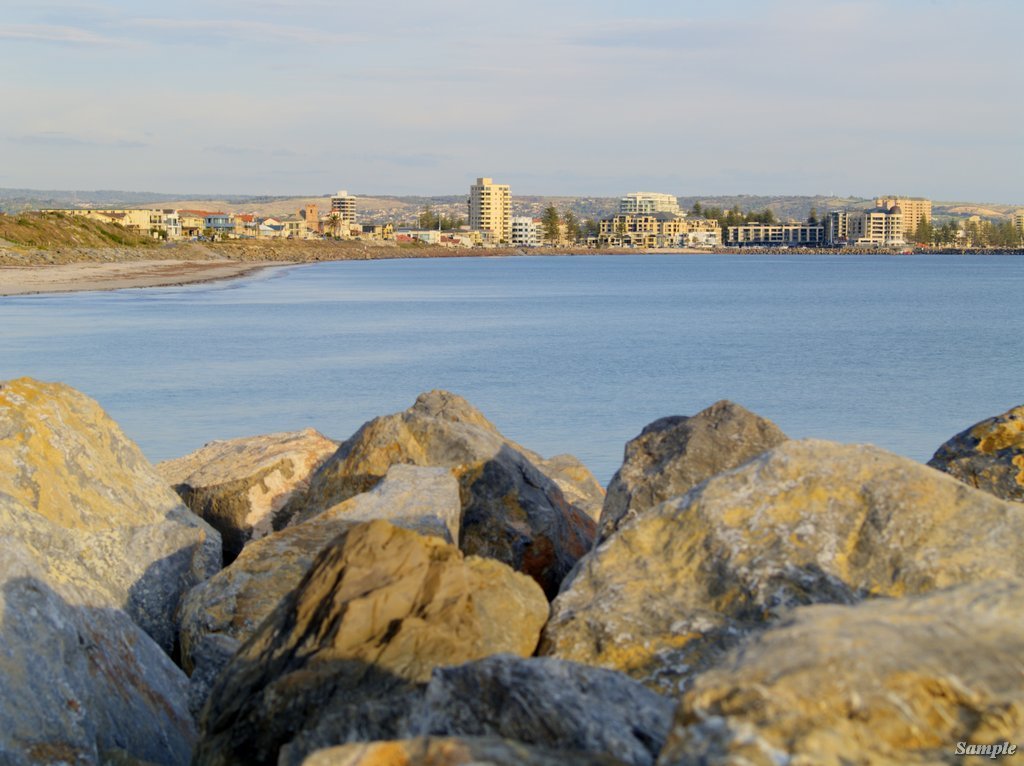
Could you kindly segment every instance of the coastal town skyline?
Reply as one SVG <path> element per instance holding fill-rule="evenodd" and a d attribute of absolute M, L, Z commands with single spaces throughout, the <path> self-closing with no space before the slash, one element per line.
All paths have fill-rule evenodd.
<path fill-rule="evenodd" d="M 609 2 L 500 5 L 449 1 L 426 7 L 404 2 L 362 5 L 313 2 L 298 10 L 282 2 L 182 2 L 173 13 L 152 3 L 13 0 L 0 27 L 0 66 L 16 75 L 0 84 L 8 110 L 0 130 L 0 188 L 155 188 L 286 195 L 334 187 L 336 177 L 364 193 L 433 194 L 479 175 L 479 168 L 527 193 L 618 195 L 625 189 L 667 189 L 679 194 L 798 193 L 869 197 L 886 188 L 931 198 L 1023 201 L 1019 186 L 1024 156 L 1015 128 L 1024 112 L 1006 81 L 1022 63 L 1015 38 L 1024 10 L 1012 2 L 812 2 L 703 4 L 651 2 L 640 11 Z"/>

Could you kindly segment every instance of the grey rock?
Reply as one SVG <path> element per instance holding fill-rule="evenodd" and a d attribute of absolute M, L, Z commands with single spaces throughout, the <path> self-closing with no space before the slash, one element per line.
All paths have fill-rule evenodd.
<path fill-rule="evenodd" d="M 815 603 L 855 603 L 867 597 L 921 594 L 939 588 L 1009 576 L 1024 577 L 1024 505 L 999 500 L 920 464 L 873 447 L 805 440 L 789 441 L 735 469 L 709 479 L 690 493 L 652 508 L 625 525 L 582 561 L 571 583 L 554 601 L 540 654 L 620 670 L 664 693 L 678 696 L 695 673 L 716 663 L 722 652 L 751 631 L 760 629 L 793 607 Z"/>
<path fill-rule="evenodd" d="M 623 766 L 622 762 L 611 757 L 582 752 L 554 751 L 494 737 L 422 738 L 383 742 L 349 744 L 314 752 L 302 762 L 302 766 Z"/>
<path fill-rule="evenodd" d="M 201 705 L 209 685 L 226 663 L 235 649 L 251 637 L 289 592 L 299 584 L 320 552 L 329 546 L 336 537 L 357 522 L 381 518 L 400 526 L 448 540 L 457 539 L 460 504 L 458 484 L 447 469 L 395 465 L 374 489 L 338 504 L 310 520 L 250 542 L 232 564 L 188 593 L 183 601 L 180 614 L 182 664 L 195 681 L 192 691 L 194 708 Z M 224 639 L 211 647 L 206 640 L 215 636 Z"/>
<path fill-rule="evenodd" d="M 26 766 L 43 763 L 98 764 L 129 759 L 157 764 L 188 764 L 196 736 L 196 728 L 187 706 L 187 677 L 167 656 L 121 609 L 94 606 L 98 593 L 69 582 L 52 583 L 52 574 L 37 564 L 35 552 L 17 538 L 5 537 L 0 562 L 0 762 L 14 766 Z M 10 508 L 10 496 L 0 496 L 0 509 Z"/>
<path fill-rule="evenodd" d="M 201 718 L 202 737 L 196 752 L 196 765 L 277 763 L 281 748 L 308 732 L 316 732 L 324 719 L 364 716 L 366 720 L 350 728 L 363 732 L 392 726 L 402 699 L 427 682 L 434 667 L 462 663 L 500 652 L 532 655 L 549 608 L 537 582 L 495 560 L 463 555 L 454 545 L 379 521 L 354 524 L 321 552 L 309 572 L 234 656 L 215 683 Z M 374 711 L 384 711 L 381 722 Z"/>
<path fill-rule="evenodd" d="M 969 485 L 1009 501 L 1024 502 L 1024 406 L 1018 406 L 1000 415 L 983 420 L 951 438 L 938 449 L 928 464 L 951 475 Z"/>
<path fill-rule="evenodd" d="M 590 470 L 575 456 L 568 454 L 562 454 L 546 459 L 540 459 L 536 464 L 539 470 L 558 485 L 567 501 L 581 510 L 595 522 L 599 519 L 605 499 L 605 490 Z"/>
<path fill-rule="evenodd" d="M 670 737 L 658 761 L 658 766 L 807 763 L 835 766 L 850 764 L 916 765 L 969 762 L 954 753 L 957 743 L 1022 743 L 1024 735 L 1024 584 L 995 580 L 904 599 L 877 599 L 854 606 L 813 606 L 799 608 L 771 628 L 750 638 L 715 668 L 698 677 L 680 705 Z"/>
<path fill-rule="evenodd" d="M 93 607 L 123 608 L 167 653 L 173 653 L 177 635 L 176 612 L 182 593 L 221 569 L 221 543 L 219 534 L 185 507 L 140 452 L 93 400 L 64 385 L 43 383 L 26 378 L 0 384 L 0 493 L 11 500 L 0 514 L 0 536 L 21 541 L 45 573 L 44 582 L 54 587 L 66 582 L 94 595 Z"/>
<path fill-rule="evenodd" d="M 738 466 L 785 441 L 787 437 L 775 424 L 730 401 L 722 400 L 691 417 L 675 416 L 662 418 L 647 425 L 639 436 L 627 443 L 623 464 L 609 484 L 601 516 L 596 545 L 606 539 L 628 520 L 668 499 L 682 495 L 708 478 Z"/>
<path fill-rule="evenodd" d="M 315 474 L 304 497 L 293 499 L 286 511 L 294 524 L 304 521 L 345 500 L 374 487 L 394 463 L 450 468 L 460 484 L 463 504 L 459 546 L 466 553 L 494 558 L 537 579 L 550 599 L 556 594 L 562 579 L 591 545 L 595 527 L 593 520 L 581 509 L 568 502 L 559 486 L 539 469 L 542 458 L 505 438 L 484 416 L 461 397 L 441 390 L 422 394 L 409 410 L 375 419 L 363 425 Z"/>
<path fill-rule="evenodd" d="M 651 766 L 666 739 L 676 704 L 620 673 L 547 658 L 524 659 L 510 655 L 497 655 L 476 662 L 434 670 L 419 715 L 411 725 L 413 733 L 434 736 L 496 736 L 550 749 L 609 755 L 633 766 Z"/>
<path fill-rule="evenodd" d="M 336 451 L 338 444 L 312 429 L 296 432 L 270 434 L 209 443 L 199 450 L 181 458 L 156 464 L 155 468 L 183 499 L 190 509 L 221 532 L 225 563 L 233 561 L 248 541 L 261 538 L 288 519 L 277 518 L 294 493 L 305 491 L 312 472 Z"/>

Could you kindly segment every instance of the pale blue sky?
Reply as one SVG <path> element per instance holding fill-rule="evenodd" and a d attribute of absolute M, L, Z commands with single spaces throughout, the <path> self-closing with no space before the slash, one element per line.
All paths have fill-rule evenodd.
<path fill-rule="evenodd" d="M 640 189 L 687 195 L 741 193 L 872 195 L 889 193 L 1024 204 L 1023 4 L 1016 0 L 754 1 L 464 0 L 352 2 L 348 0 L 189 0 L 155 3 L 144 0 L 0 0 L 0 186 L 255 194 L 316 194 L 344 188 L 356 193 L 462 194 L 479 174 L 512 184 L 514 194 L 616 195 Z"/>

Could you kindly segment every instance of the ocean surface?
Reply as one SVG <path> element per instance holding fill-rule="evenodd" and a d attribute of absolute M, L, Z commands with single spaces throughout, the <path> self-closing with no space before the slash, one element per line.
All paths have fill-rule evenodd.
<path fill-rule="evenodd" d="M 729 398 L 776 422 L 788 435 L 873 444 L 924 462 L 944 440 L 977 421 L 1024 402 L 1024 258 L 1011 256 L 839 256 L 649 255 L 480 258 L 326 263 L 266 271 L 244 280 L 188 287 L 0 298 L 0 380 L 25 375 L 68 383 L 97 399 L 153 461 L 183 455 L 211 440 L 312 427 L 340 441 L 373 416 L 409 408 L 420 391 L 443 387 L 467 397 L 509 437 L 546 456 L 571 451 L 606 484 L 621 462 L 624 443 L 658 416 L 695 413 L 719 399 Z"/>

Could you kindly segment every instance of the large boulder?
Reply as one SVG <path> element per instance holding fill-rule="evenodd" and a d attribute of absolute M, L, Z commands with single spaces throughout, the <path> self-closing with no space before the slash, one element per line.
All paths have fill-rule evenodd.
<path fill-rule="evenodd" d="M 67 386 L 22 379 L 0 384 L 0 496 L 6 495 L 11 510 L 0 518 L 0 532 L 5 540 L 19 540 L 41 566 L 42 581 L 60 593 L 59 584 L 68 583 L 91 593 L 93 607 L 123 608 L 166 652 L 173 652 L 177 632 L 175 614 L 182 594 L 220 569 L 221 560 L 220 534 L 186 508 L 137 448 L 93 400 Z"/>
<path fill-rule="evenodd" d="M 187 707 L 187 678 L 154 641 L 120 609 L 93 605 L 103 603 L 104 594 L 69 581 L 54 581 L 50 572 L 38 562 L 37 552 L 13 535 L 4 535 L 0 566 L 0 763 L 10 766 L 33 766 L 41 763 L 89 765 L 113 762 L 120 757 L 153 764 L 187 764 L 196 738 L 195 725 Z M 0 521 L 7 523 L 16 503 L 0 494 Z"/>
<path fill-rule="evenodd" d="M 336 451 L 338 444 L 312 429 L 297 432 L 279 433 L 209 443 L 199 450 L 183 457 L 156 464 L 156 469 L 194 512 L 203 518 L 222 534 L 225 563 L 232 562 L 250 539 L 257 539 L 273 532 L 275 518 L 295 493 L 306 491 L 311 474 Z"/>
<path fill-rule="evenodd" d="M 951 438 L 938 449 L 928 464 L 951 475 L 969 485 L 1009 501 L 1024 502 L 1024 406 L 1019 406 L 997 416 L 983 420 Z"/>
<path fill-rule="evenodd" d="M 621 673 L 548 658 L 524 659 L 510 655 L 498 655 L 470 664 L 436 669 L 427 688 L 420 719 L 412 726 L 416 733 L 434 736 L 495 736 L 552 749 L 610 755 L 632 766 L 651 766 L 664 743 L 676 703 L 653 692 Z"/>
<path fill-rule="evenodd" d="M 553 751 L 495 737 L 442 738 L 438 737 L 367 743 L 355 743 L 317 751 L 301 762 L 303 766 L 624 766 L 621 762 L 610 757 L 578 752 Z"/>
<path fill-rule="evenodd" d="M 454 545 L 379 521 L 356 523 L 322 552 L 299 584 L 261 625 L 218 677 L 201 718 L 202 738 L 196 754 L 196 764 L 275 764 L 282 745 L 316 728 L 323 719 L 361 727 L 362 738 L 389 739 L 399 735 L 402 715 L 436 667 L 467 662 L 500 652 L 532 655 L 549 608 L 536 582 L 495 560 L 463 555 Z"/>
<path fill-rule="evenodd" d="M 775 424 L 730 401 L 721 400 L 691 417 L 675 416 L 662 418 L 647 425 L 641 434 L 626 444 L 623 464 L 611 480 L 601 515 L 596 545 L 606 539 L 632 517 L 667 500 L 682 495 L 706 479 L 737 466 L 785 441 L 787 437 Z"/>
<path fill-rule="evenodd" d="M 605 498 L 605 490 L 591 471 L 575 456 L 568 454 L 561 454 L 550 458 L 538 460 L 537 468 L 558 485 L 567 501 L 581 510 L 596 523 L 599 519 Z"/>
<path fill-rule="evenodd" d="M 304 497 L 293 500 L 287 512 L 297 524 L 348 498 L 374 487 L 394 463 L 451 468 L 460 482 L 463 506 L 460 546 L 465 553 L 494 558 L 536 578 L 550 598 L 555 596 L 562 579 L 591 545 L 595 524 L 584 511 L 568 502 L 556 483 L 537 468 L 542 458 L 503 437 L 485 417 L 462 398 L 442 390 L 422 394 L 408 411 L 381 417 L 364 424 L 314 476 Z"/>
<path fill-rule="evenodd" d="M 400 705 L 390 704 L 389 712 L 400 711 L 402 717 L 389 728 L 398 737 L 497 737 L 551 750 L 611 756 L 630 766 L 652 766 L 668 733 L 676 703 L 649 690 L 623 674 L 548 658 L 526 658 L 504 653 L 458 666 L 436 668 L 423 694 L 407 695 Z M 381 731 L 366 728 L 367 716 L 353 715 L 350 709 L 338 715 L 321 717 L 317 729 L 302 733 L 281 751 L 277 766 L 300 766 L 308 753 L 348 741 L 370 741 L 380 738 Z"/>
<path fill-rule="evenodd" d="M 582 561 L 573 578 L 554 603 L 540 653 L 623 671 L 654 688 L 678 695 L 693 672 L 706 667 L 742 635 L 764 625 L 789 607 L 819 602 L 854 603 L 868 596 L 903 596 L 963 583 L 1024 574 L 1024 507 L 972 489 L 921 464 L 870 446 L 851 446 L 810 440 L 787 442 L 736 469 L 712 478 L 687 495 L 664 503 L 633 519 Z"/>
<path fill-rule="evenodd" d="M 357 522 L 382 518 L 396 525 L 452 541 L 458 539 L 459 491 L 458 484 L 447 469 L 395 465 L 374 490 L 356 496 L 305 522 L 251 542 L 232 564 L 188 593 L 182 603 L 180 619 L 182 665 L 192 676 L 192 706 L 198 712 L 213 680 L 241 644 L 248 640 L 288 593 L 300 583 L 321 551 L 330 546 L 336 537 Z"/>
<path fill-rule="evenodd" d="M 857 763 L 895 766 L 960 762 L 967 746 L 1024 743 L 1024 586 L 1018 582 L 997 581 L 969 585 L 920 597 L 875 600 L 852 607 L 816 606 L 797 609 L 777 626 L 752 638 L 718 667 L 698 677 L 680 705 L 673 732 L 658 762 L 659 766 L 806 763 L 834 766 Z"/>

